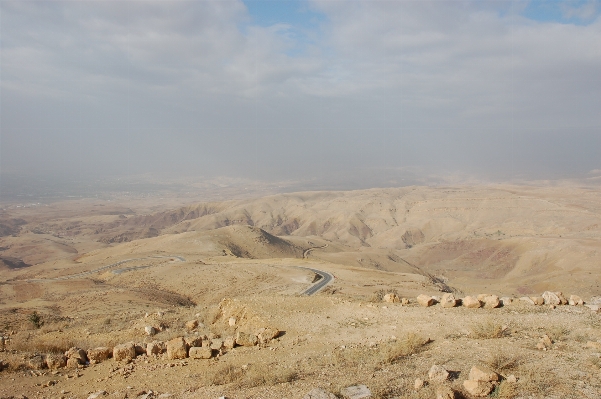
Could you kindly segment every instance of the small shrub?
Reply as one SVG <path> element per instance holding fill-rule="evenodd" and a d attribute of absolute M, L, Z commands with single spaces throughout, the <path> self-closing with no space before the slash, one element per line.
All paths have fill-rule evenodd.
<path fill-rule="evenodd" d="M 513 355 L 509 355 L 502 352 L 495 352 L 490 354 L 488 358 L 484 361 L 485 364 L 494 370 L 501 373 L 510 370 L 514 369 L 521 364 L 521 357 Z"/>
<path fill-rule="evenodd" d="M 240 368 L 230 364 L 225 364 L 214 370 L 214 371 L 208 378 L 207 382 L 211 385 L 223 385 L 231 383 L 238 382 L 244 375 L 244 371 Z"/>
<path fill-rule="evenodd" d="M 491 398 L 508 399 L 512 399 L 517 396 L 518 392 L 517 388 L 515 384 L 509 383 L 506 381 L 502 381 L 499 385 L 498 384 L 490 395 Z"/>
<path fill-rule="evenodd" d="M 250 387 L 265 386 L 270 386 L 281 383 L 294 381 L 298 378 L 298 374 L 296 371 L 288 369 L 276 368 L 266 364 L 255 364 L 245 373 L 244 378 L 241 382 L 242 386 Z"/>
<path fill-rule="evenodd" d="M 570 331 L 566 326 L 560 325 L 556 325 L 549 327 L 545 328 L 545 333 L 554 341 L 560 341 L 565 340 L 566 336 L 569 335 Z"/>
<path fill-rule="evenodd" d="M 397 339 L 388 349 L 385 353 L 383 361 L 385 363 L 393 363 L 398 360 L 419 352 L 423 350 L 426 344 L 430 342 L 429 339 L 426 339 L 414 333 L 410 333 L 400 339 Z"/>
<path fill-rule="evenodd" d="M 489 339 L 500 338 L 506 335 L 507 329 L 502 326 L 502 325 L 491 320 L 486 321 L 481 323 L 475 323 L 471 325 L 472 337 L 480 339 Z"/>
<path fill-rule="evenodd" d="M 28 319 L 36 329 L 38 329 L 44 324 L 41 316 L 35 311 L 31 314 L 30 314 Z"/>

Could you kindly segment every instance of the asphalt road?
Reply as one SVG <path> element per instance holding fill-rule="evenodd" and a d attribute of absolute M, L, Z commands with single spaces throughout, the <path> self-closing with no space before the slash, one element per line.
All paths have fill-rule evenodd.
<path fill-rule="evenodd" d="M 85 277 L 106 270 L 119 266 L 128 262 L 147 259 L 168 258 L 176 259 L 181 262 L 185 261 L 185 258 L 175 255 L 170 256 L 156 256 L 141 258 L 135 258 L 127 259 L 92 270 L 80 273 L 65 276 L 43 279 L 31 279 L 25 281 L 32 282 L 57 281 L 66 280 Z M 310 296 L 315 294 L 327 286 L 335 277 L 331 274 L 321 270 L 300 266 L 295 267 L 311 271 L 321 277 L 321 278 L 310 287 L 301 293 L 301 295 Z M 115 274 L 121 274 L 130 271 L 152 267 L 144 265 L 117 269 L 111 272 Z"/>
<path fill-rule="evenodd" d="M 334 279 L 333 275 L 327 272 L 315 269 L 299 266 L 297 267 L 304 269 L 309 270 L 322 277 L 314 284 L 306 290 L 301 293 L 301 295 L 310 296 L 318 292 L 324 288 Z"/>

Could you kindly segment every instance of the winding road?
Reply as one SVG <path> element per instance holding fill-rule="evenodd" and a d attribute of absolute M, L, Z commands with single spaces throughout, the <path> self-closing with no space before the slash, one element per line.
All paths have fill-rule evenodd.
<path fill-rule="evenodd" d="M 171 256 L 156 256 L 126 259 L 118 262 L 103 266 L 99 268 L 84 272 L 59 277 L 40 279 L 29 279 L 24 281 L 31 282 L 60 281 L 81 278 L 113 268 L 124 264 L 128 262 L 150 259 L 173 259 L 181 262 L 186 261 L 184 257 L 177 255 L 173 255 Z M 308 270 L 321 277 L 315 283 L 301 293 L 304 296 L 310 296 L 320 291 L 324 288 L 334 279 L 333 275 L 327 272 L 311 268 L 300 266 L 292 266 L 302 269 Z M 151 265 L 142 265 L 117 269 L 112 271 L 113 274 L 121 274 L 130 271 L 152 267 Z"/>

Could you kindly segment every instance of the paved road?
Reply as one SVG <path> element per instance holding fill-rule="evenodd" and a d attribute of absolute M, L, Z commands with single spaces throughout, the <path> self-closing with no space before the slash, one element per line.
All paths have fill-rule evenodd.
<path fill-rule="evenodd" d="M 322 277 L 314 284 L 310 287 L 301 293 L 301 295 L 310 296 L 318 292 L 324 288 L 334 279 L 333 275 L 327 272 L 311 268 L 299 266 L 297 267 L 304 269 L 309 270 Z"/>
<path fill-rule="evenodd" d="M 100 272 L 119 266 L 128 262 L 150 259 L 162 259 L 167 258 L 176 259 L 181 262 L 186 260 L 181 256 L 173 255 L 171 256 L 157 256 L 127 259 L 85 272 L 65 276 L 43 279 L 31 279 L 25 281 L 32 282 L 57 281 L 81 278 Z M 327 272 L 311 268 L 300 266 L 296 266 L 296 267 L 310 271 L 321 277 L 319 280 L 310 287 L 301 293 L 301 295 L 310 296 L 318 292 L 327 286 L 333 279 L 333 275 Z M 116 269 L 111 272 L 115 274 L 121 274 L 130 271 L 152 267 L 149 265 L 143 265 Z"/>

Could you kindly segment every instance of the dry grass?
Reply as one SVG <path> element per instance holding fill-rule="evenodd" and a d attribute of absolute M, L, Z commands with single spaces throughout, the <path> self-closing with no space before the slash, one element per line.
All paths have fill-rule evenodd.
<path fill-rule="evenodd" d="M 491 398 L 508 399 L 513 399 L 519 394 L 516 384 L 507 382 L 508 381 L 502 381 L 495 389 L 490 395 Z"/>
<path fill-rule="evenodd" d="M 488 366 L 497 372 L 503 374 L 503 373 L 514 369 L 518 367 L 522 362 L 522 357 L 515 355 L 510 355 L 500 351 L 498 351 L 490 354 L 483 362 Z"/>
<path fill-rule="evenodd" d="M 565 340 L 568 334 L 569 336 L 570 332 L 570 329 L 563 325 L 553 325 L 555 326 L 546 327 L 544 330 L 546 334 L 550 337 L 553 342 L 557 341 L 557 342 Z"/>
<path fill-rule="evenodd" d="M 401 338 L 396 340 L 384 353 L 383 363 L 393 363 L 408 356 L 421 352 L 430 341 L 414 333 L 409 333 Z"/>
<path fill-rule="evenodd" d="M 479 339 L 491 339 L 504 337 L 507 333 L 508 329 L 503 327 L 503 325 L 492 320 L 485 320 L 487 321 L 474 323 L 470 327 L 472 332 L 471 337 Z"/>
<path fill-rule="evenodd" d="M 223 385 L 238 382 L 243 378 L 244 374 L 244 370 L 231 364 L 223 364 L 215 369 L 211 369 L 205 377 L 205 385 Z"/>
<path fill-rule="evenodd" d="M 568 382 L 558 377 L 551 369 L 541 369 L 539 364 L 524 364 L 521 368 L 519 386 L 520 395 L 525 395 L 546 396 L 552 394 L 561 397 L 570 397 L 573 393 L 570 386 L 567 384 L 561 384 Z"/>
<path fill-rule="evenodd" d="M 274 367 L 273 365 L 261 364 L 254 364 L 246 372 L 243 379 L 240 381 L 240 385 L 246 387 L 269 386 L 286 382 L 292 382 L 298 378 L 298 374 L 295 370 Z"/>

